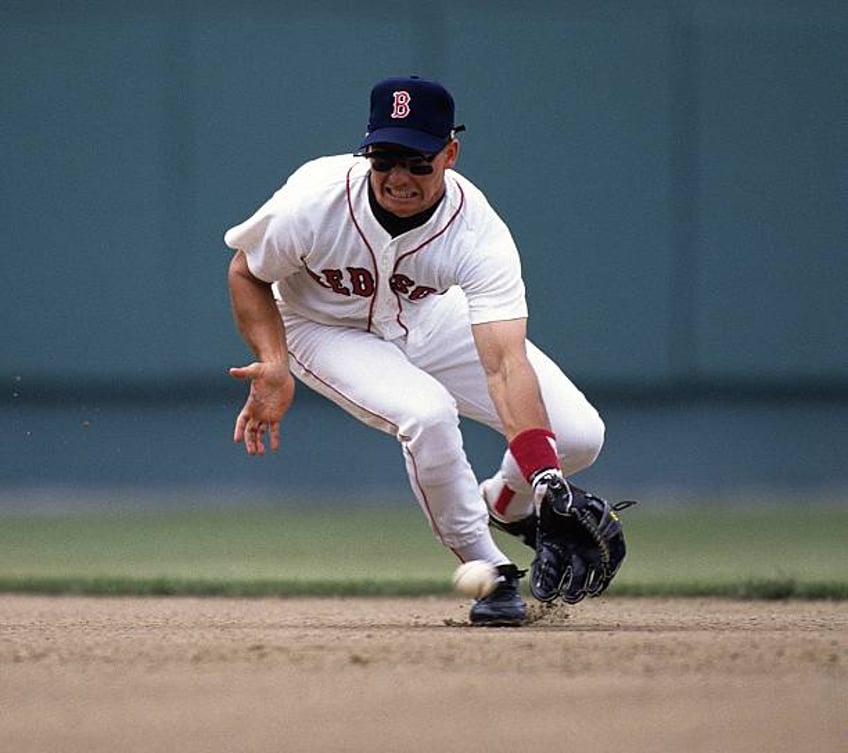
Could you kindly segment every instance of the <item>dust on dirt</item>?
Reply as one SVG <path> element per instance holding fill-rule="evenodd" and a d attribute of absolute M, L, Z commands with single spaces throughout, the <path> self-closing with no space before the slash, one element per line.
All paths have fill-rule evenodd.
<path fill-rule="evenodd" d="M 684 750 L 688 753 L 746 751 L 844 753 L 848 748 L 848 604 L 841 602 L 741 602 L 714 600 L 600 598 L 571 607 L 531 605 L 531 623 L 521 628 L 473 628 L 467 625 L 468 602 L 457 598 L 361 599 L 346 598 L 240 599 L 47 597 L 0 595 L 0 750 L 21 753 L 173 752 L 290 751 L 506 752 L 534 750 L 641 753 Z"/>

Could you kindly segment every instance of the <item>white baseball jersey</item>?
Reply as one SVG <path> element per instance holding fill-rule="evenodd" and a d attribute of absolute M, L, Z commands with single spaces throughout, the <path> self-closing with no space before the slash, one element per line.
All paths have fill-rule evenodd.
<path fill-rule="evenodd" d="M 276 283 L 285 308 L 317 323 L 360 328 L 390 340 L 407 334 L 414 325 L 418 310 L 427 307 L 428 299 L 457 284 L 466 295 L 471 323 L 476 323 L 525 317 L 527 310 L 518 254 L 509 230 L 474 184 L 452 170 L 445 173 L 446 192 L 434 215 L 424 225 L 393 239 L 374 217 L 368 201 L 368 162 L 365 158 L 342 155 L 317 159 L 302 166 L 252 217 L 225 233 L 225 244 L 245 252 L 251 272 L 263 281 Z"/>

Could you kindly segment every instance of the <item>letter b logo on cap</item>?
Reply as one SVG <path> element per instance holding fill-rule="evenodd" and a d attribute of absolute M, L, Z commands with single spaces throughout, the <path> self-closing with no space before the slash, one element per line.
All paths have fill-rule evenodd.
<path fill-rule="evenodd" d="M 410 113 L 410 105 L 411 97 L 407 91 L 395 91 L 393 94 L 393 110 L 391 114 L 391 118 L 396 119 L 402 119 L 407 117 Z"/>

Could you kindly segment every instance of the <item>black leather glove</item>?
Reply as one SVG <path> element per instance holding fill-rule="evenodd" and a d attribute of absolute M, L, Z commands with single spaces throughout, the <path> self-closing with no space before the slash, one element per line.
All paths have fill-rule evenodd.
<path fill-rule="evenodd" d="M 534 597 L 546 603 L 560 597 L 569 604 L 577 603 L 587 596 L 599 596 L 607 588 L 618 571 L 626 555 L 626 546 L 620 519 L 616 513 L 636 503 L 628 500 L 614 505 L 571 484 L 558 471 L 543 471 L 533 481 L 539 503 L 535 555 L 531 568 L 530 588 Z"/>

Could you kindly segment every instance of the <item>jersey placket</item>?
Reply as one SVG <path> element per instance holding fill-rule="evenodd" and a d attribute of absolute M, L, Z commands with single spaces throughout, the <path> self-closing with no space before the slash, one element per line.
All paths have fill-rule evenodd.
<path fill-rule="evenodd" d="M 391 288 L 391 283 L 398 251 L 398 239 L 391 239 L 380 251 L 378 261 L 378 270 L 380 283 L 375 291 L 377 297 L 375 317 L 377 328 L 383 338 L 389 340 L 394 339 L 405 334 L 399 325 L 397 317 L 397 307 L 398 303 L 395 295 Z"/>

